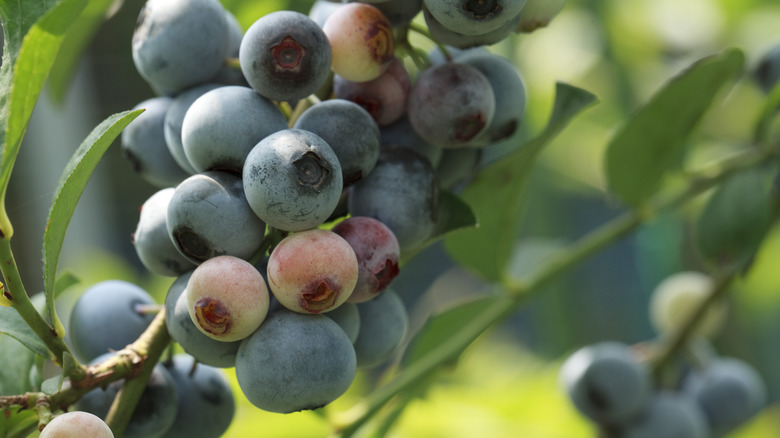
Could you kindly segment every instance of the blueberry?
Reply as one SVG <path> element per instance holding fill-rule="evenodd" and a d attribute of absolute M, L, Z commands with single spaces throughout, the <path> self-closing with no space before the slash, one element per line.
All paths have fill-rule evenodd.
<path fill-rule="evenodd" d="M 477 144 L 488 145 L 506 139 L 515 134 L 524 117 L 526 101 L 526 94 L 523 82 L 514 65 L 505 58 L 489 52 L 482 52 L 468 51 L 454 58 L 456 62 L 472 66 L 481 72 L 489 82 L 494 95 L 495 105 L 494 117 L 483 135 L 478 139 Z"/>
<path fill-rule="evenodd" d="M 114 438 L 112 431 L 104 421 L 95 415 L 86 412 L 78 411 L 71 411 L 54 417 L 45 427 L 38 437 L 43 438 Z"/>
<path fill-rule="evenodd" d="M 296 122 L 293 128 L 310 131 L 320 137 L 333 149 L 341 168 L 344 187 L 350 185 L 369 174 L 374 167 L 378 158 L 380 147 L 380 132 L 376 122 L 366 110 L 356 103 L 342 99 L 331 99 L 316 104 L 304 111 Z"/>
<path fill-rule="evenodd" d="M 158 92 L 164 94 L 175 94 L 191 86 L 208 81 L 217 74 L 224 64 L 229 48 L 229 30 L 224 9 L 217 0 L 148 0 L 139 16 L 137 26 L 133 35 L 132 53 L 135 66 L 142 77 Z"/>
<path fill-rule="evenodd" d="M 251 149 L 264 138 L 273 133 L 287 128 L 287 122 L 283 114 L 272 102 L 258 94 L 250 88 L 239 86 L 224 86 L 209 91 L 196 99 L 188 109 L 183 120 L 181 137 L 185 155 L 196 171 L 202 172 L 212 170 L 241 173 L 246 157 Z"/>
<path fill-rule="evenodd" d="M 674 274 L 666 278 L 658 284 L 652 293 L 650 301 L 650 320 L 655 330 L 660 334 L 671 336 L 687 322 L 691 315 L 710 295 L 715 287 L 714 280 L 708 275 L 693 271 L 682 271 Z M 694 330 L 695 335 L 706 337 L 712 337 L 724 325 L 728 309 L 725 302 L 721 300 L 714 303 L 708 307 L 707 311 Z"/>
<path fill-rule="evenodd" d="M 458 31 L 461 29 L 451 29 L 445 26 L 436 19 L 430 12 L 427 7 L 423 3 L 423 16 L 429 31 L 435 40 L 443 44 L 462 49 L 474 48 L 479 46 L 496 44 L 510 36 L 517 27 L 523 14 L 519 14 L 496 29 L 484 33 L 476 34 L 464 34 Z"/>
<path fill-rule="evenodd" d="M 196 99 L 207 92 L 221 86 L 219 83 L 207 83 L 187 89 L 176 96 L 167 111 L 165 117 L 164 134 L 166 143 L 175 161 L 190 174 L 198 173 L 187 159 L 182 142 L 182 125 L 186 112 Z"/>
<path fill-rule="evenodd" d="M 189 175 L 176 161 L 171 153 L 165 140 L 164 127 L 164 121 L 166 113 L 172 103 L 172 99 L 167 97 L 156 97 L 144 101 L 135 106 L 134 110 L 145 108 L 145 111 L 130 123 L 121 134 L 122 153 L 125 158 L 129 160 L 135 172 L 148 183 L 158 188 L 163 188 L 175 186 Z"/>
<path fill-rule="evenodd" d="M 250 209 L 245 196 L 241 178 L 229 173 L 212 171 L 191 176 L 177 186 L 168 208 L 167 226 L 169 234 L 180 252 L 195 263 L 200 263 L 210 258 L 220 255 L 230 255 L 246 259 L 252 256 L 259 248 L 265 233 L 265 225 Z"/>
<path fill-rule="evenodd" d="M 381 222 L 371 217 L 359 216 L 353 216 L 341 221 L 331 230 L 345 239 L 353 249 L 357 257 L 359 272 L 358 280 L 354 290 L 350 296 L 349 301 L 354 302 L 363 302 L 374 298 L 390 284 L 399 272 L 400 247 L 397 239 L 391 230 Z"/>
<path fill-rule="evenodd" d="M 406 114 L 404 114 L 399 120 L 388 126 L 380 127 L 380 132 L 382 140 L 382 147 L 405 147 L 413 149 L 427 158 L 433 167 L 437 166 L 442 157 L 443 149 L 432 145 L 422 138 L 413 128 Z"/>
<path fill-rule="evenodd" d="M 757 414 L 764 406 L 767 400 L 766 387 L 762 378 L 754 368 L 742 360 L 734 358 L 719 358 L 713 360 L 702 369 L 689 374 L 683 384 L 683 391 L 694 399 L 702 409 L 714 434 L 720 436 L 730 432 Z"/>
<path fill-rule="evenodd" d="M 761 57 L 754 73 L 755 78 L 760 87 L 765 93 L 769 93 L 780 81 L 780 45 L 776 45 Z"/>
<path fill-rule="evenodd" d="M 350 214 L 354 216 L 367 216 L 375 218 L 386 225 L 397 238 L 402 252 L 424 243 L 430 236 L 438 219 L 439 188 L 435 173 L 428 160 L 410 148 L 394 148 L 383 148 L 376 166 L 368 176 L 351 187 L 348 203 Z"/>
<path fill-rule="evenodd" d="M 394 57 L 385 72 L 374 80 L 363 82 L 355 82 L 347 80 L 338 75 L 334 75 L 333 82 L 333 88 L 336 98 L 349 100 L 362 106 L 373 118 L 379 126 L 387 126 L 398 120 L 405 114 L 408 97 L 411 90 L 411 80 L 409 74 L 400 58 Z"/>
<path fill-rule="evenodd" d="M 276 11 L 262 17 L 253 23 L 246 32 L 240 46 L 239 57 L 242 71 L 249 84 L 261 95 L 269 99 L 281 101 L 295 101 L 306 97 L 318 90 L 329 76 L 332 54 L 327 38 L 318 24 L 304 14 L 291 11 Z"/>
<path fill-rule="evenodd" d="M 201 363 L 196 364 L 193 357 L 185 354 L 177 354 L 168 362 L 164 364 L 171 376 L 178 396 L 177 413 L 173 424 L 161 438 L 218 438 L 227 430 L 233 419 L 235 412 L 235 403 L 231 387 L 224 374 L 219 370 Z"/>
<path fill-rule="evenodd" d="M 322 138 L 308 131 L 297 129 L 290 129 L 277 132 L 265 138 L 252 149 L 247 157 L 243 171 L 243 179 L 246 198 L 253 211 L 270 226 L 286 231 L 300 231 L 316 227 L 325 221 L 335 209 L 342 193 L 343 183 L 341 167 L 334 151 Z"/>
<path fill-rule="evenodd" d="M 354 344 L 359 332 L 360 326 L 360 315 L 356 303 L 346 302 L 341 305 L 337 308 L 333 310 L 323 314 L 338 324 L 347 335 L 350 341 Z"/>
<path fill-rule="evenodd" d="M 231 256 L 217 256 L 205 261 L 194 270 L 188 282 L 185 293 L 190 316 L 198 329 L 210 338 L 225 342 L 238 341 L 248 336 L 258 328 L 267 315 L 269 304 L 269 295 L 265 281 L 260 273 L 253 265 L 242 259 Z"/>
<path fill-rule="evenodd" d="M 136 306 L 156 304 L 145 290 L 129 282 L 118 280 L 109 280 L 91 285 L 77 300 L 70 315 L 69 330 L 71 349 L 77 359 L 83 362 L 89 361 L 111 350 L 120 350 L 137 339 L 152 321 L 153 315 L 139 312 Z"/>
<path fill-rule="evenodd" d="M 175 277 L 193 269 L 196 265 L 180 253 L 169 236 L 166 223 L 168 205 L 174 193 L 175 188 L 167 188 L 154 193 L 141 207 L 139 220 L 135 231 L 132 236 L 132 242 L 138 256 L 144 266 L 151 272 L 158 275 Z"/>
<path fill-rule="evenodd" d="M 628 422 L 614 437 L 619 438 L 710 438 L 710 431 L 705 416 L 697 404 L 691 399 L 678 393 L 662 391 L 653 395 L 645 410 Z"/>
<path fill-rule="evenodd" d="M 308 12 L 308 16 L 321 27 L 322 27 L 327 19 L 335 10 L 343 5 L 343 3 L 326 0 L 315 0 Z"/>
<path fill-rule="evenodd" d="M 500 28 L 518 17 L 525 3 L 525 0 L 423 0 L 423 7 L 447 29 L 466 35 L 482 35 Z"/>
<path fill-rule="evenodd" d="M 373 80 L 382 74 L 388 67 L 394 56 L 394 35 L 390 22 L 379 9 L 372 5 L 364 3 L 349 3 L 331 13 L 322 28 L 328 39 L 332 50 L 332 71 L 348 80 L 359 82 Z"/>
<path fill-rule="evenodd" d="M 623 424 L 646 407 L 652 395 L 652 384 L 649 369 L 645 363 L 637 361 L 629 347 L 621 343 L 608 341 L 583 347 L 570 356 L 563 364 L 560 373 L 561 381 L 575 407 L 586 416 L 599 423 L 614 425 Z"/>
<path fill-rule="evenodd" d="M 167 369 L 158 363 L 154 367 L 139 401 L 130 419 L 123 436 L 127 438 L 160 438 L 173 424 L 177 414 L 177 407 L 179 396 L 176 390 L 173 379 Z M 96 388 L 84 395 L 75 405 L 76 409 L 88 412 L 105 419 L 113 401 L 123 384 L 124 378 L 111 383 L 105 388 Z M 108 353 L 99 357 L 91 363 L 99 363 L 111 357 L 114 353 Z"/>
<path fill-rule="evenodd" d="M 342 395 L 349 387 L 355 376 L 356 364 L 354 348 L 344 331 L 331 319 L 323 315 L 303 315 L 283 309 L 270 315 L 257 331 L 242 342 L 236 361 L 236 375 L 240 388 L 249 401 L 259 408 L 270 412 L 287 413 L 318 408 L 328 404 Z"/>
<path fill-rule="evenodd" d="M 235 366 L 235 358 L 241 341 L 229 342 L 223 342 L 210 338 L 197 329 L 190 316 L 186 296 L 184 292 L 192 272 L 178 277 L 168 290 L 165 301 L 166 323 L 168 331 L 172 339 L 180 345 L 185 352 L 196 358 L 199 363 L 220 368 L 231 368 Z"/>
<path fill-rule="evenodd" d="M 358 261 L 354 251 L 347 241 L 332 231 L 317 229 L 312 229 L 291 234 L 276 245 L 268 260 L 267 269 L 268 283 L 273 294 L 284 307 L 293 311 L 313 314 L 331 311 L 347 301 L 354 289 L 359 275 Z"/>
<path fill-rule="evenodd" d="M 370 301 L 359 303 L 358 308 L 360 323 L 359 333 L 354 345 L 358 367 L 365 368 L 377 366 L 389 359 L 403 340 L 408 330 L 408 316 L 406 308 L 400 298 L 394 290 L 387 289 Z"/>
<path fill-rule="evenodd" d="M 409 120 L 416 132 L 430 144 L 444 148 L 457 148 L 471 145 L 480 139 L 492 122 L 496 109 L 495 98 L 489 81 L 479 70 L 466 64 L 450 62 L 426 69 L 418 78 L 411 92 L 407 108 Z"/>

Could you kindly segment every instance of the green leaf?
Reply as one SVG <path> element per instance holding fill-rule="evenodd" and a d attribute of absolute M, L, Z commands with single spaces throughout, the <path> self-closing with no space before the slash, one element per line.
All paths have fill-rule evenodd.
<path fill-rule="evenodd" d="M 563 241 L 541 238 L 528 238 L 518 240 L 515 245 L 507 266 L 507 275 L 511 278 L 517 281 L 521 281 L 526 280 L 533 275 L 551 259 L 560 254 L 566 250 L 566 245 Z"/>
<path fill-rule="evenodd" d="M 477 225 L 477 220 L 475 215 L 470 206 L 466 203 L 456 194 L 450 191 L 441 191 L 439 201 L 438 220 L 431 236 L 423 244 L 419 245 L 411 250 L 401 254 L 402 258 L 401 264 L 404 264 L 423 249 L 437 241 L 453 231 L 465 228 L 471 228 Z"/>
<path fill-rule="evenodd" d="M 10 308 L 0 307 L 0 333 L 9 335 L 17 340 L 34 352 L 44 357 L 50 357 L 50 353 L 43 342 L 32 330 L 14 308 Z"/>
<path fill-rule="evenodd" d="M 62 103 L 69 88 L 70 83 L 79 61 L 84 50 L 106 18 L 108 10 L 116 2 L 113 0 L 90 0 L 82 13 L 68 31 L 53 65 L 49 79 L 49 90 L 54 101 L 58 103 Z"/>
<path fill-rule="evenodd" d="M 38 418 L 37 414 L 34 410 L 28 409 L 22 410 L 12 409 L 1 413 L 0 418 L 0 436 L 7 438 L 13 438 L 28 437 L 36 428 L 38 424 Z"/>
<path fill-rule="evenodd" d="M 80 282 L 80 279 L 74 275 L 71 271 L 65 271 L 60 274 L 57 278 L 54 285 L 54 297 L 55 299 L 61 295 L 64 291 Z"/>
<path fill-rule="evenodd" d="M 708 109 L 723 86 L 737 77 L 743 69 L 744 55 L 740 50 L 730 49 L 718 55 L 705 58 L 697 62 L 668 83 L 642 108 L 618 130 L 608 145 L 605 156 L 605 172 L 610 190 L 629 206 L 637 207 L 656 192 L 666 172 L 677 165 L 684 151 L 688 137 Z"/>
<path fill-rule="evenodd" d="M 478 314 L 500 301 L 509 299 L 502 294 L 494 294 L 470 300 L 462 304 L 454 306 L 428 319 L 420 332 L 416 335 L 404 354 L 403 361 L 404 365 L 408 366 L 424 357 L 462 328 L 464 322 L 472 319 Z"/>
<path fill-rule="evenodd" d="M 52 395 L 56 393 L 61 389 L 63 381 L 63 374 L 59 374 L 43 381 L 41 386 L 41 390 L 44 394 L 48 395 Z"/>
<path fill-rule="evenodd" d="M 68 226 L 80 197 L 91 175 L 104 153 L 126 126 L 144 110 L 134 110 L 112 115 L 96 127 L 81 144 L 69 161 L 61 177 L 56 191 L 44 234 L 43 251 L 44 273 L 44 288 L 46 292 L 47 304 L 47 311 L 55 328 L 61 336 L 65 336 L 60 331 L 62 326 L 56 314 L 54 303 L 56 292 L 55 281 L 58 261 Z"/>
<path fill-rule="evenodd" d="M 533 165 L 538 154 L 551 140 L 565 128 L 575 115 L 596 102 L 596 97 L 587 91 L 559 82 L 556 91 L 556 98 L 552 115 L 548 125 L 540 135 L 518 150 L 481 170 L 471 185 L 466 188 L 462 195 L 463 199 L 471 206 L 478 219 L 478 228 L 458 231 L 445 238 L 445 247 L 453 258 L 459 263 L 476 271 L 488 280 L 497 281 L 504 275 L 506 265 L 511 253 L 518 230 L 526 185 Z"/>
<path fill-rule="evenodd" d="M 743 269 L 751 262 L 770 226 L 773 205 L 771 191 L 773 177 L 777 170 L 774 165 L 771 169 L 762 169 L 743 172 L 733 176 L 716 189 L 699 216 L 695 236 L 698 249 L 706 261 L 719 268 Z"/>
<path fill-rule="evenodd" d="M 32 389 L 29 377 L 35 362 L 36 354 L 15 339 L 3 333 L 0 337 L 0 367 L 0 395 L 6 396 L 11 395 L 22 394 Z"/>
<path fill-rule="evenodd" d="M 12 52 L 4 59 L 0 78 L 0 121 L 0 142 L 3 146 L 2 157 L 0 164 L 0 196 L 4 199 L 11 172 L 20 148 L 23 136 L 33 110 L 66 31 L 86 5 L 86 0 L 62 0 L 53 7 L 48 6 L 53 2 L 16 2 L 6 1 L 0 4 L 0 12 L 4 27 L 9 27 L 5 34 L 11 39 L 5 46 Z M 34 25 L 27 27 L 30 20 L 39 17 Z M 7 218 L 3 218 L 2 228 L 8 228 Z M 10 234 L 10 227 L 6 232 Z"/>

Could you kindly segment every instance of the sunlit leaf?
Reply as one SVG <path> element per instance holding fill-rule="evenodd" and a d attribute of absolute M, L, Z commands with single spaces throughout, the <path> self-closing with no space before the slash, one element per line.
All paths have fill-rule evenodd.
<path fill-rule="evenodd" d="M 665 174 L 677 165 L 685 149 L 689 136 L 724 86 L 735 79 L 742 70 L 745 57 L 740 50 L 730 49 L 721 54 L 702 59 L 670 81 L 643 107 L 620 128 L 609 143 L 605 156 L 605 170 L 610 190 L 628 205 L 637 207 L 657 191 Z"/>

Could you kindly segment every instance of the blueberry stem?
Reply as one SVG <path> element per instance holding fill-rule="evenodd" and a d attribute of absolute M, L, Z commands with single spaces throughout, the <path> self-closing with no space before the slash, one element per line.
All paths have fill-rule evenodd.
<path fill-rule="evenodd" d="M 442 53 L 447 61 L 452 61 L 453 58 L 450 52 L 446 46 L 435 39 L 430 33 L 427 28 L 418 24 L 414 23 L 409 23 L 409 29 L 423 36 L 428 39 L 436 45 Z"/>
<path fill-rule="evenodd" d="M 335 431 L 343 438 L 352 436 L 390 401 L 407 390 L 415 390 L 422 380 L 431 375 L 442 365 L 457 358 L 460 353 L 483 333 L 496 324 L 514 313 L 527 299 L 544 290 L 544 286 L 591 256 L 615 243 L 635 230 L 641 225 L 662 213 L 680 207 L 738 172 L 749 170 L 763 163 L 772 156 L 773 152 L 751 147 L 745 152 L 724 160 L 701 172 L 691 179 L 685 189 L 671 197 L 659 197 L 641 208 L 623 214 L 587 234 L 522 281 L 506 277 L 501 281 L 505 292 L 443 342 L 406 368 L 384 386 L 377 389 L 362 402 L 345 412 L 338 414 L 333 420 Z"/>

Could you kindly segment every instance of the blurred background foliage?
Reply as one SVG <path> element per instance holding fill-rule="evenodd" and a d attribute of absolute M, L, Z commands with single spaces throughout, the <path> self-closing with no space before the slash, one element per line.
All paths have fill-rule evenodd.
<path fill-rule="evenodd" d="M 561 247 L 623 211 L 607 194 L 602 168 L 602 151 L 615 128 L 669 78 L 697 59 L 733 46 L 744 50 L 751 70 L 760 56 L 780 40 L 780 4 L 775 0 L 571 0 L 548 28 L 513 37 L 489 49 L 514 61 L 525 81 L 528 93 L 527 116 L 520 133 L 484 153 L 485 161 L 496 159 L 542 129 L 551 111 L 555 81 L 563 81 L 595 93 L 601 103 L 583 114 L 542 154 L 535 168 L 515 264 L 517 270 L 536 262 L 545 252 Z M 440 373 L 431 392 L 409 404 L 388 436 L 409 437 L 498 437 L 571 438 L 595 436 L 595 430 L 574 411 L 558 388 L 557 372 L 561 359 L 580 346 L 608 339 L 638 344 L 654 340 L 647 313 L 648 296 L 659 281 L 675 271 L 704 269 L 690 242 L 692 217 L 703 205 L 700 199 L 677 212 L 661 217 L 550 285 L 513 318 L 479 339 L 453 368 Z M 13 245 L 29 290 L 40 290 L 39 249 L 51 197 L 65 162 L 88 132 L 107 115 L 130 108 L 154 94 L 133 67 L 129 41 L 143 0 L 103 2 L 109 12 L 80 57 L 63 99 L 50 90 L 38 104 L 10 186 L 9 213 L 17 231 Z M 151 276 L 142 269 L 130 241 L 142 202 L 157 190 L 135 176 L 116 146 L 103 159 L 79 204 L 65 243 L 61 266 L 73 271 L 83 282 L 60 302 L 63 313 L 87 285 L 109 278 L 124 278 L 144 286 L 161 301 L 172 279 Z M 714 342 L 719 354 L 744 358 L 758 368 L 768 385 L 772 404 L 760 416 L 732 436 L 736 438 L 780 437 L 780 276 L 775 265 L 780 258 L 780 229 L 774 226 L 748 276 L 734 285 L 728 325 Z M 408 307 L 414 329 L 432 312 L 487 291 L 490 286 L 453 265 L 439 245 L 434 245 L 407 264 L 394 285 Z M 693 169 L 750 142 L 752 125 L 761 107 L 763 96 L 748 73 L 709 113 L 693 137 L 684 168 Z M 321 413 L 267 414 L 251 406 L 236 389 L 239 411 L 227 437 L 325 437 L 330 431 Z M 245 29 L 257 18 L 273 10 L 289 9 L 307 12 L 313 0 L 223 0 Z M 349 392 L 327 409 L 338 411 L 350 407 L 393 369 L 362 372 Z M 413 35 L 412 43 L 427 50 L 433 45 Z"/>

